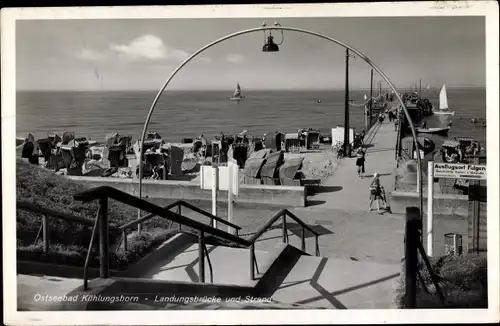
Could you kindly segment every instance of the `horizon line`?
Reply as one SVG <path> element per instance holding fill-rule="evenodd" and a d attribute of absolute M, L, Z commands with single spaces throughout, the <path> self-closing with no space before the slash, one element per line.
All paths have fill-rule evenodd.
<path fill-rule="evenodd" d="M 160 89 L 16 89 L 16 92 L 129 92 L 133 91 L 138 92 L 158 92 Z M 344 91 L 346 88 L 334 87 L 329 88 L 246 88 L 244 92 L 255 91 Z M 193 89 L 184 88 L 180 89 L 171 89 L 167 91 L 180 91 L 184 92 L 195 91 L 218 92 L 224 92 L 228 90 L 224 88 L 210 89 L 209 88 L 203 89 L 199 88 Z M 449 88 L 487 88 L 487 86 L 455 86 L 445 85 Z M 370 87 L 350 87 L 349 90 L 370 90 Z M 399 90 L 404 90 L 413 91 L 412 87 L 395 87 Z M 443 86 L 437 87 L 430 87 L 430 89 L 439 89 Z M 374 86 L 372 89 L 376 92 L 378 89 Z M 390 90 L 389 86 L 382 89 L 385 90 Z M 428 89 L 423 87 L 422 87 L 423 92 Z"/>

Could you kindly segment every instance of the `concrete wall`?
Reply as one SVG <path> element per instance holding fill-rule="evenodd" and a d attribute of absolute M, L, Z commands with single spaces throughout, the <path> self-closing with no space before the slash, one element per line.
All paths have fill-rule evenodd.
<path fill-rule="evenodd" d="M 444 194 L 435 194 L 434 199 L 434 214 L 439 215 L 449 215 L 467 217 L 469 208 L 468 196 L 464 195 Z M 396 214 L 405 214 L 406 210 L 406 207 L 412 206 L 419 207 L 420 204 L 418 192 L 414 192 L 392 191 L 390 202 L 391 211 Z M 427 210 L 427 194 L 424 192 L 424 201 L 423 206 L 426 214 Z"/>
<path fill-rule="evenodd" d="M 266 204 L 283 205 L 295 207 L 306 207 L 306 189 L 302 186 L 246 185 L 240 185 L 238 198 L 235 199 L 236 202 L 245 203 Z M 199 184 L 187 181 L 159 180 L 142 180 L 142 193 L 143 197 L 158 198 L 167 198 L 191 200 L 211 200 L 211 190 L 202 190 Z M 84 184 L 88 187 L 110 186 L 136 196 L 138 196 L 138 180 L 128 179 L 93 177 L 67 176 L 67 178 L 79 183 Z M 227 192 L 223 191 L 218 191 L 218 200 L 223 202 L 227 200 Z"/>

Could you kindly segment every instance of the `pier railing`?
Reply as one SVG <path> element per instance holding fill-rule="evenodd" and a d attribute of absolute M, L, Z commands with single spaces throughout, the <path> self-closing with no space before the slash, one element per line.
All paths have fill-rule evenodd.
<path fill-rule="evenodd" d="M 297 222 L 302 228 L 301 238 L 303 251 L 305 252 L 305 229 L 315 235 L 316 255 L 319 255 L 318 233 L 285 208 L 279 212 L 273 218 L 248 240 L 235 235 L 191 219 L 180 214 L 180 207 L 186 207 L 219 222 L 232 227 L 237 231 L 242 229 L 238 226 L 228 222 L 183 201 L 176 202 L 165 207 L 161 207 L 142 199 L 108 186 L 102 186 L 73 195 L 75 199 L 84 202 L 99 200 L 99 213 L 94 223 L 94 227 L 91 239 L 89 253 L 93 244 L 95 229 L 99 229 L 100 240 L 99 244 L 100 278 L 109 278 L 109 241 L 108 200 L 112 199 L 150 213 L 136 221 L 131 222 L 118 228 L 122 232 L 155 216 L 169 220 L 182 226 L 189 227 L 197 231 L 199 247 L 199 279 L 201 283 L 205 283 L 205 256 L 209 264 L 211 278 L 213 282 L 213 272 L 206 244 L 207 235 L 222 239 L 239 247 L 250 248 L 250 255 L 251 265 L 250 274 L 251 280 L 255 279 L 254 267 L 256 263 L 255 254 L 255 243 L 261 235 L 269 229 L 278 219 L 283 218 L 283 241 L 288 243 L 287 222 L 287 217 Z M 87 290 L 87 278 L 88 260 L 84 267 L 84 289 Z M 177 213 L 170 210 L 175 207 L 179 207 Z M 126 232 L 123 238 L 126 242 Z"/>
<path fill-rule="evenodd" d="M 404 282 L 405 286 L 404 290 L 405 296 L 404 307 L 407 309 L 412 309 L 417 308 L 417 293 L 418 289 L 417 284 L 417 280 L 420 279 L 422 288 L 426 293 L 430 293 L 423 281 L 423 278 L 419 269 L 419 257 L 422 259 L 428 271 L 433 284 L 435 288 L 435 292 L 444 306 L 445 302 L 445 298 L 441 290 L 439 283 L 439 277 L 434 273 L 422 243 L 422 220 L 419 208 L 415 207 L 406 207 L 406 214 L 405 239 L 405 247 Z"/>

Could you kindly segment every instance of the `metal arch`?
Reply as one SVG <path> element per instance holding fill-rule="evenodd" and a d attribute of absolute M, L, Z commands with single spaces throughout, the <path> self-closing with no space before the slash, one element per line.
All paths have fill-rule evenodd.
<path fill-rule="evenodd" d="M 253 32 L 270 30 L 293 31 L 313 35 L 325 39 L 348 49 L 362 59 L 374 69 L 387 83 L 396 96 L 407 119 L 408 120 L 417 153 L 419 146 L 416 131 L 408 111 L 395 87 L 382 70 L 375 65 L 369 58 L 354 48 L 344 43 L 326 35 L 316 32 L 304 29 L 280 26 L 273 26 L 271 27 L 261 27 L 244 30 L 227 35 L 216 40 L 204 46 L 192 54 L 175 69 L 160 89 L 155 98 L 150 108 L 142 131 L 139 164 L 139 197 L 142 198 L 142 182 L 143 170 L 142 157 L 144 154 L 144 142 L 151 117 L 157 103 L 163 92 L 173 78 L 184 66 L 201 53 L 215 45 L 224 41 L 235 37 Z M 418 189 L 420 200 L 420 210 L 422 215 L 423 209 L 422 174 L 422 162 L 419 154 L 417 154 L 417 163 L 418 167 L 417 174 L 419 182 Z"/>

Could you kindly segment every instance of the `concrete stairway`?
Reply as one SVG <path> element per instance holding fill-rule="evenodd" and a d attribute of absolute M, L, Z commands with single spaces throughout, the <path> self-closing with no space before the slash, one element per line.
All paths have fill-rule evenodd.
<path fill-rule="evenodd" d="M 211 283 L 210 266 L 205 258 L 205 284 L 199 283 L 198 245 L 195 238 L 188 235 L 181 235 L 191 242 L 184 250 L 165 257 L 137 276 L 136 282 L 148 282 L 137 286 L 144 293 L 152 282 L 178 284 L 174 292 L 169 289 L 162 290 L 158 287 L 152 287 L 152 294 L 163 296 L 173 294 L 180 295 L 195 295 L 202 296 L 211 286 L 219 296 L 229 298 L 240 297 L 240 302 L 224 301 L 217 303 L 159 303 L 152 299 L 135 304 L 127 303 L 126 309 L 174 309 L 256 309 L 262 308 L 275 309 L 325 308 L 330 309 L 384 309 L 394 308 L 393 302 L 395 286 L 401 270 L 400 264 L 311 256 L 290 245 L 278 243 L 270 251 L 256 250 L 256 257 L 258 268 L 255 281 L 250 279 L 250 250 L 245 249 L 211 245 L 207 247 L 212 267 L 213 281 Z M 123 290 L 123 286 L 114 285 L 100 294 L 109 295 Z M 266 298 L 263 303 L 244 299 L 252 296 Z M 119 309 L 117 305 L 105 309 Z M 133 278 L 126 281 L 133 282 Z"/>
<path fill-rule="evenodd" d="M 103 297 L 136 296 L 141 299 L 134 302 L 78 301 L 40 307 L 22 303 L 23 309 L 48 310 L 137 310 L 192 309 L 342 309 L 386 309 L 393 308 L 394 289 L 401 269 L 399 263 L 364 261 L 354 259 L 317 257 L 303 252 L 293 245 L 281 243 L 277 238 L 273 247 L 268 243 L 263 247 L 256 246 L 255 256 L 257 261 L 256 275 L 253 281 L 250 276 L 250 249 L 215 245 L 206 245 L 212 268 L 213 283 L 207 257 L 205 260 L 205 283 L 199 283 L 198 245 L 196 236 L 186 234 L 178 234 L 145 259 L 144 263 L 128 274 L 108 279 L 95 279 L 89 281 L 89 291 L 83 291 L 81 280 L 73 280 L 65 287 L 64 296 L 98 296 Z M 219 302 L 207 301 L 197 302 L 163 300 L 163 298 L 178 298 L 209 297 L 219 298 Z M 54 295 L 64 295 L 61 291 Z M 280 230 L 270 231 L 278 234 Z M 21 292 L 28 290 L 20 287 Z M 40 284 L 38 278 L 35 283 Z"/>

